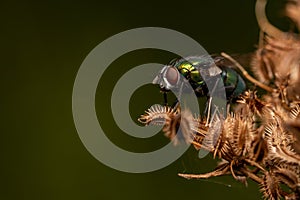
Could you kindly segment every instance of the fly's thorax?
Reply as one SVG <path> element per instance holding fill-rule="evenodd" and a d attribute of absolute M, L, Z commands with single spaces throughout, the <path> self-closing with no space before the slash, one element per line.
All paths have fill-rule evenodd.
<path fill-rule="evenodd" d="M 190 81 L 197 83 L 199 82 L 203 82 L 203 80 L 200 74 L 200 71 L 194 66 L 198 63 L 193 62 L 185 61 L 184 62 L 180 62 L 175 66 L 178 70 L 180 74 L 181 74 L 187 79 Z"/>

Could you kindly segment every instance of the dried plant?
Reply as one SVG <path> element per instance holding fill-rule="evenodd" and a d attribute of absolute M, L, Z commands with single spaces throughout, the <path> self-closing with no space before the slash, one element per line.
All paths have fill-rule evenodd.
<path fill-rule="evenodd" d="M 259 83 L 266 92 L 258 98 L 257 91 L 247 90 L 236 102 L 235 110 L 228 111 L 227 117 L 216 115 L 208 124 L 205 117 L 195 117 L 189 111 L 158 105 L 150 108 L 139 120 L 145 124 L 164 125 L 163 132 L 177 145 L 181 140 L 193 144 L 196 149 L 203 148 L 222 160 L 211 173 L 199 174 L 179 174 L 179 176 L 189 179 L 201 179 L 224 175 L 231 175 L 237 180 L 247 185 L 248 178 L 260 184 L 260 189 L 265 199 L 300 199 L 300 41 L 300 37 L 292 33 L 284 33 L 270 24 L 267 20 L 264 12 L 266 0 L 258 0 L 256 10 L 259 24 L 263 33 L 264 40 L 256 52 L 252 60 L 252 68 Z M 300 1 L 292 1 L 286 8 L 287 14 L 294 22 L 296 26 L 300 28 Z M 182 137 L 175 137 L 179 127 L 181 128 Z M 242 73 L 247 76 L 246 72 Z"/>

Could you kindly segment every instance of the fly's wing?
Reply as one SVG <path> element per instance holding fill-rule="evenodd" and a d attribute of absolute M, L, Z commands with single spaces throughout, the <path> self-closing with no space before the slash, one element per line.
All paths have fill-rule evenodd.
<path fill-rule="evenodd" d="M 213 117 L 217 117 L 217 116 L 221 118 L 225 116 L 226 112 L 226 108 L 227 102 L 226 97 L 226 93 L 221 75 L 222 74 L 222 70 L 216 63 L 220 60 L 214 59 L 210 56 L 205 57 L 201 59 L 202 62 L 197 65 L 197 69 L 198 69 L 206 85 L 209 92 L 208 95 L 209 98 L 207 102 L 207 109 L 206 107 L 207 112 L 206 114 L 209 121 L 213 119 Z"/>
<path fill-rule="evenodd" d="M 255 54 L 256 53 L 250 52 L 249 53 L 239 54 L 240 53 L 230 54 L 231 57 L 244 67 L 247 72 L 251 71 L 251 63 Z M 239 69 L 238 69 L 234 66 L 232 62 L 225 58 L 216 54 L 212 55 L 212 56 L 214 59 L 217 66 L 222 67 L 226 67 L 235 69 L 238 73 L 240 73 Z"/>
<path fill-rule="evenodd" d="M 209 79 L 212 77 L 217 75 L 221 73 L 222 71 L 216 64 L 215 59 L 208 55 L 206 55 L 202 56 L 196 57 L 196 59 L 192 60 L 192 64 L 197 68 L 200 73 L 202 78 L 204 79 L 204 81 Z"/>
<path fill-rule="evenodd" d="M 202 58 L 200 63 L 196 66 L 195 66 L 198 70 L 199 71 L 202 78 L 206 84 L 208 88 L 209 92 L 209 96 L 213 96 L 217 94 L 215 92 L 219 91 L 220 92 L 224 92 L 225 95 L 225 92 L 223 82 L 221 78 L 222 69 L 217 65 L 218 59 L 214 59 L 210 56 L 206 56 Z"/>

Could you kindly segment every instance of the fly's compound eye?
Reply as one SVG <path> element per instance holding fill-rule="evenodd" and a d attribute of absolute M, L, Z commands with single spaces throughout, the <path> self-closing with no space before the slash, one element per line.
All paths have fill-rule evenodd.
<path fill-rule="evenodd" d="M 170 67 L 166 70 L 165 74 L 165 78 L 164 76 L 166 82 L 167 82 L 169 86 L 173 86 L 173 87 L 178 84 L 180 75 L 179 74 L 178 70 L 174 67 Z"/>

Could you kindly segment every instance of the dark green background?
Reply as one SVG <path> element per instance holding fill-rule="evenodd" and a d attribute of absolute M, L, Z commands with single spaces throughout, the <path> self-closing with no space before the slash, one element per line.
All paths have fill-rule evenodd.
<path fill-rule="evenodd" d="M 190 181 L 177 177 L 177 172 L 206 172 L 212 170 L 215 163 L 210 156 L 199 160 L 195 151 L 191 149 L 177 161 L 165 168 L 155 172 L 140 174 L 131 174 L 120 172 L 105 166 L 91 156 L 79 139 L 72 119 L 72 89 L 76 74 L 82 62 L 92 49 L 107 38 L 122 31 L 138 27 L 153 26 L 169 28 L 179 31 L 195 39 L 210 53 L 225 51 L 231 53 L 245 53 L 253 50 L 258 38 L 258 28 L 254 13 L 254 0 L 226 1 L 177 1 L 122 2 L 112 1 L 108 2 L 79 0 L 73 1 L 49 1 L 25 1 L 0 3 L 1 41 L 1 144 L 0 148 L 1 152 L 1 184 L 0 199 L 136 199 L 232 199 L 257 199 L 261 197 L 257 185 L 250 181 L 248 189 L 230 178 L 217 178 L 206 181 Z M 150 62 L 167 63 L 173 56 L 157 50 L 143 50 L 129 53 L 116 60 L 105 73 L 100 82 L 96 98 L 96 104 L 99 120 L 109 138 L 121 147 L 140 152 L 158 148 L 167 141 L 162 135 L 145 140 L 131 138 L 117 128 L 109 111 L 111 91 L 118 78 L 129 69 L 139 64 Z M 149 106 L 162 100 L 157 88 L 149 85 L 139 89 L 132 98 L 130 110 L 134 120 Z"/>

